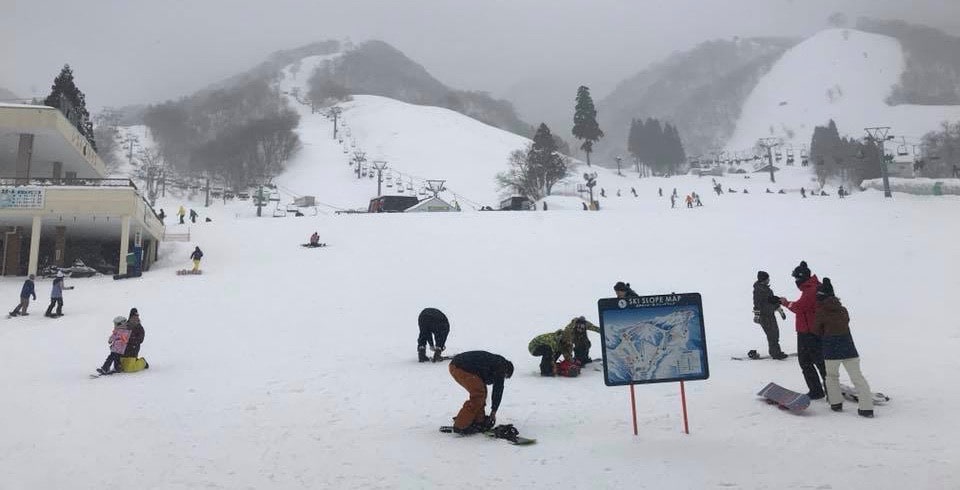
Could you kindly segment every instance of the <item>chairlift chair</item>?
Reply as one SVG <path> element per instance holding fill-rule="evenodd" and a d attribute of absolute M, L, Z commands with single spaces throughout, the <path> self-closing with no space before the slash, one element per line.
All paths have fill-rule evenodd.
<path fill-rule="evenodd" d="M 905 144 L 902 144 L 898 146 L 897 151 L 897 155 L 900 156 L 906 156 L 909 154 L 908 152 Z"/>

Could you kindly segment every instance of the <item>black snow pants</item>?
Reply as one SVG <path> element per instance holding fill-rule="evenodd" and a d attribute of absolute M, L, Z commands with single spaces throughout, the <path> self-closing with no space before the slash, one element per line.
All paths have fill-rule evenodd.
<path fill-rule="evenodd" d="M 422 361 L 425 354 L 427 343 L 439 352 L 445 349 L 445 345 L 450 329 L 449 322 L 446 317 L 441 311 L 434 308 L 425 308 L 418 317 L 419 334 L 417 342 L 418 355 Z"/>
<path fill-rule="evenodd" d="M 798 359 L 803 375 L 809 390 L 808 395 L 814 399 L 823 398 L 824 394 L 824 384 L 826 376 L 825 362 L 823 358 L 820 337 L 811 333 L 797 333 Z"/>
<path fill-rule="evenodd" d="M 767 338 L 768 346 L 768 352 L 771 357 L 781 356 L 782 352 L 779 342 L 779 329 L 777 321 L 774 315 L 770 314 L 769 316 L 760 316 L 760 325 Z"/>
<path fill-rule="evenodd" d="M 584 365 L 592 361 L 589 352 L 591 345 L 591 343 L 587 335 L 586 330 L 582 332 L 575 332 L 573 340 L 574 344 L 574 359 L 578 361 L 583 365 Z"/>
<path fill-rule="evenodd" d="M 540 370 L 542 376 L 554 376 L 554 367 L 561 354 L 560 352 L 555 352 L 549 347 L 545 345 L 541 345 L 534 349 L 532 355 L 541 357 Z"/>
<path fill-rule="evenodd" d="M 121 371 L 121 354 L 112 352 L 106 359 L 101 369 L 105 372 L 110 371 L 111 363 L 113 366 L 113 371 Z"/>
<path fill-rule="evenodd" d="M 63 301 L 62 296 L 57 298 L 52 298 L 48 307 L 45 313 L 46 316 L 51 316 L 54 308 L 56 305 L 56 315 L 62 315 Z"/>

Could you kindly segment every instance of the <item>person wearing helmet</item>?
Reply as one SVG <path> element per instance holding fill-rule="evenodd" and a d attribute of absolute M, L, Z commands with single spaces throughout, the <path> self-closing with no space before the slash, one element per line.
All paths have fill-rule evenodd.
<path fill-rule="evenodd" d="M 51 294 L 51 300 L 44 316 L 54 318 L 63 316 L 62 310 L 63 306 L 64 275 L 62 271 L 58 271 L 52 285 Z M 53 313 L 54 306 L 56 306 L 56 313 Z"/>
<path fill-rule="evenodd" d="M 113 319 L 114 330 L 108 339 L 108 345 L 110 345 L 110 353 L 101 367 L 96 370 L 101 375 L 117 373 L 121 371 L 121 358 L 126 348 L 130 335 L 130 331 L 127 327 L 127 318 L 122 316 L 118 316 Z M 112 364 L 113 369 L 110 368 Z"/>
<path fill-rule="evenodd" d="M 564 345 L 572 346 L 573 350 L 573 360 L 577 362 L 582 366 L 593 361 L 589 353 L 591 343 L 587 335 L 588 330 L 600 333 L 600 328 L 587 320 L 582 315 L 571 320 L 563 330 Z"/>

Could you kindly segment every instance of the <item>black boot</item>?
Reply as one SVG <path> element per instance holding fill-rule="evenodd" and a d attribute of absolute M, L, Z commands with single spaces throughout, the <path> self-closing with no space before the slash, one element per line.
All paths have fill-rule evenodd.
<path fill-rule="evenodd" d="M 843 405 L 842 403 L 839 403 L 835 404 L 831 404 L 831 410 L 837 412 L 841 412 L 843 409 Z"/>
<path fill-rule="evenodd" d="M 426 362 L 430 361 L 430 358 L 426 356 L 425 351 L 425 347 L 418 347 L 418 361 L 421 362 Z"/>
<path fill-rule="evenodd" d="M 858 409 L 858 415 L 868 418 L 873 418 L 874 416 L 874 411 L 872 410 L 866 410 Z"/>

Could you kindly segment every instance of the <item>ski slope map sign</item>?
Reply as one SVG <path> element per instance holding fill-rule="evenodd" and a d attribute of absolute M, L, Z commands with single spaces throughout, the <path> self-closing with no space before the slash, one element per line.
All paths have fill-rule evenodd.
<path fill-rule="evenodd" d="M 619 299 L 615 298 L 602 299 L 598 301 L 605 384 L 609 386 L 697 380 L 708 379 L 709 373 L 701 299 L 700 293 L 684 293 Z"/>

